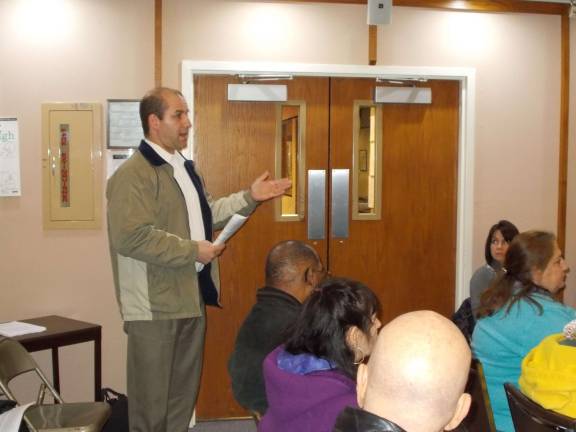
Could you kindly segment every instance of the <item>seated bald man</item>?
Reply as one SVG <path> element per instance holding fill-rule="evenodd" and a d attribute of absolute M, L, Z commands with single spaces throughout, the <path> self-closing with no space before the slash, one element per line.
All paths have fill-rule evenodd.
<path fill-rule="evenodd" d="M 437 432 L 455 429 L 466 415 L 470 407 L 471 397 L 464 392 L 470 366 L 471 354 L 467 342 L 458 328 L 450 321 L 437 313 L 429 311 L 418 311 L 401 315 L 382 328 L 374 349 L 367 365 L 360 365 L 357 377 L 357 396 L 360 409 L 348 407 L 338 416 L 334 432 L 386 431 L 391 432 Z"/>

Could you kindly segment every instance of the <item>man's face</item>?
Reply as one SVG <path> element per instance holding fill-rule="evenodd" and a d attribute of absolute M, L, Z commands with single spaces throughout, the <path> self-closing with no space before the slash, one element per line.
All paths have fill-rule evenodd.
<path fill-rule="evenodd" d="M 164 112 L 163 118 L 159 119 L 156 115 L 152 114 L 150 118 L 151 138 L 154 142 L 170 153 L 182 150 L 187 146 L 188 136 L 191 125 L 188 115 L 189 111 L 185 100 L 180 96 L 174 93 L 166 92 L 163 96 L 167 109 Z"/>

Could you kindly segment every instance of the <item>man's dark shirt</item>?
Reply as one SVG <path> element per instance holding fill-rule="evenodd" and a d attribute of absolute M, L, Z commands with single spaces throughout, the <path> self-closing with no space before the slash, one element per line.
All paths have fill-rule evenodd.
<path fill-rule="evenodd" d="M 234 397 L 244 408 L 264 414 L 268 407 L 262 373 L 262 363 L 267 354 L 283 342 L 286 329 L 296 321 L 301 305 L 297 299 L 283 291 L 270 287 L 265 287 L 258 290 L 256 303 L 252 308 L 238 332 L 234 350 L 229 360 L 228 369 L 231 378 Z"/>
<path fill-rule="evenodd" d="M 356 408 L 346 407 L 340 414 L 337 419 L 333 432 L 406 432 L 404 429 L 392 422 L 369 412 Z"/>

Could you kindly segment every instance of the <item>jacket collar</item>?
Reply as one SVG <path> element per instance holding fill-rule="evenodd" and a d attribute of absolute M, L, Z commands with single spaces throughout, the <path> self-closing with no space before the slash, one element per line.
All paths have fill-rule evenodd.
<path fill-rule="evenodd" d="M 396 424 L 388 420 L 371 413 L 358 408 L 346 407 L 340 414 L 336 421 L 334 432 L 406 432 L 405 430 Z"/>
<path fill-rule="evenodd" d="M 145 140 L 141 140 L 141 142 L 139 146 L 139 150 L 144 157 L 151 165 L 156 166 L 160 166 L 167 163 Z M 194 166 L 193 161 L 185 159 L 182 153 L 178 152 L 186 162 L 191 162 Z"/>
<path fill-rule="evenodd" d="M 302 306 L 301 305 L 300 301 L 290 294 L 277 288 L 270 286 L 265 286 L 258 290 L 256 295 L 258 300 L 270 299 L 272 298 L 281 300 L 285 300 L 287 302 L 292 303 L 298 306 Z"/>

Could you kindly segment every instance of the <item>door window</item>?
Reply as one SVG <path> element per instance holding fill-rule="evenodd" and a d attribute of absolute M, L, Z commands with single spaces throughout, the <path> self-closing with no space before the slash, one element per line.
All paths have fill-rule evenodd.
<path fill-rule="evenodd" d="M 352 219 L 356 220 L 371 219 L 380 219 L 381 209 L 381 141 L 381 121 L 382 115 L 381 106 L 368 101 L 355 101 L 353 112 L 353 160 Z"/>
<path fill-rule="evenodd" d="M 304 216 L 304 209 L 305 141 L 306 107 L 305 102 L 284 102 L 277 105 L 276 128 L 276 178 L 289 178 L 292 182 L 292 186 L 276 204 L 276 219 L 281 221 L 302 220 Z"/>

